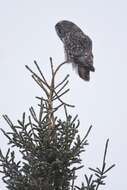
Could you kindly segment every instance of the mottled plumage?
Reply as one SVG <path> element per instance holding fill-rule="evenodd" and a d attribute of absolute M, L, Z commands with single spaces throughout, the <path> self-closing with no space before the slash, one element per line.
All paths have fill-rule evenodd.
<path fill-rule="evenodd" d="M 55 26 L 56 31 L 58 35 L 62 41 L 63 42 L 66 56 L 66 61 L 68 62 L 72 62 L 77 68 L 79 76 L 83 79 L 87 81 L 91 80 L 90 79 L 90 71 L 94 72 L 95 70 L 93 66 L 93 62 L 92 45 L 92 40 L 86 35 L 83 32 L 78 26 L 73 23 L 69 21 L 59 21 Z"/>

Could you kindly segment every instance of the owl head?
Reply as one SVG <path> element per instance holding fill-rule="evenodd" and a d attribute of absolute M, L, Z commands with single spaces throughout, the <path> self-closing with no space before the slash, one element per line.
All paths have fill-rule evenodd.
<path fill-rule="evenodd" d="M 59 22 L 55 25 L 55 28 L 58 35 L 62 41 L 64 40 L 65 36 L 73 30 L 75 26 L 75 24 L 69 21 L 64 20 Z"/>

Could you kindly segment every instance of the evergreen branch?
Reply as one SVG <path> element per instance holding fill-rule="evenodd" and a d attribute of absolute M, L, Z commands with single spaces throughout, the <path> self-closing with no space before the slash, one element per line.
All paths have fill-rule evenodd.
<path fill-rule="evenodd" d="M 66 76 L 57 86 L 56 84 L 55 90 L 60 86 L 69 78 L 69 74 L 67 75 Z"/>
<path fill-rule="evenodd" d="M 104 175 L 106 173 L 114 167 L 115 167 L 115 164 L 112 165 L 107 169 L 104 171 Z"/>
<path fill-rule="evenodd" d="M 35 60 L 34 62 L 42 78 L 45 83 L 45 85 L 49 88 L 50 88 L 47 81 L 46 80 L 39 66 Z"/>
<path fill-rule="evenodd" d="M 8 124 L 11 128 L 14 133 L 18 136 L 18 132 L 16 128 L 19 128 L 16 126 L 14 126 L 10 119 L 7 115 L 3 115 L 3 117 Z"/>
<path fill-rule="evenodd" d="M 65 81 L 67 82 L 55 93 L 59 94 L 67 85 L 69 81 Z M 54 97 L 53 96 L 53 98 L 54 98 Z"/>
<path fill-rule="evenodd" d="M 77 114 L 72 121 L 71 124 L 71 125 L 77 120 L 78 116 Z"/>
<path fill-rule="evenodd" d="M 37 142 L 38 136 L 35 134 L 32 122 L 31 121 L 31 117 L 29 115 L 29 121 L 32 133 L 33 137 L 33 141 L 36 142 Z"/>
<path fill-rule="evenodd" d="M 72 181 L 71 190 L 74 190 L 74 186 L 75 178 L 75 171 L 74 169 L 73 174 Z"/>
<path fill-rule="evenodd" d="M 7 132 L 5 132 L 1 127 L 0 129 L 3 133 L 5 137 L 6 136 L 9 141 L 9 143 L 13 141 L 12 140 L 10 136 L 9 136 Z M 12 134 L 12 133 L 11 132 L 11 134 Z"/>
<path fill-rule="evenodd" d="M 24 66 L 33 74 L 31 75 L 35 76 L 40 82 L 41 80 L 41 84 L 42 83 L 46 86 L 48 87 L 46 82 L 44 81 L 46 80 L 41 79 L 34 71 L 31 70 L 33 69 L 29 69 L 31 68 L 27 65 Z M 40 70 L 40 69 L 37 64 L 36 62 L 37 69 L 38 68 Z M 42 79 L 43 77 L 44 77 L 43 75 Z M 34 61 L 34 63 L 35 63 L 35 62 Z M 40 72 L 40 71 L 39 71 L 39 72 Z"/>
<path fill-rule="evenodd" d="M 62 100 L 61 99 L 59 96 L 60 95 L 56 95 L 58 94 L 54 91 L 55 94 L 57 99 L 63 104 L 66 106 L 70 107 L 74 107 L 76 106 L 66 103 Z M 66 92 L 65 91 L 65 93 L 66 93 Z"/>
<path fill-rule="evenodd" d="M 102 164 L 102 168 L 101 169 L 97 168 L 96 169 L 90 168 L 89 169 L 94 172 L 96 177 L 98 178 L 92 182 L 95 184 L 96 184 L 96 186 L 95 190 L 99 190 L 98 189 L 100 185 L 105 185 L 104 181 L 103 180 L 108 176 L 104 175 L 104 174 L 108 172 L 110 170 L 115 166 L 115 164 L 111 165 L 108 169 L 105 169 L 106 165 L 106 159 L 107 151 L 108 147 L 109 139 L 107 139 L 104 152 L 103 160 Z"/>
<path fill-rule="evenodd" d="M 82 159 L 80 158 L 80 154 L 85 151 L 84 146 L 88 145 L 87 138 L 91 130 L 92 126 L 90 126 L 83 139 L 81 139 L 78 133 L 78 128 L 80 123 L 77 114 L 74 118 L 69 114 L 67 108 L 75 106 L 68 104 L 61 99 L 70 89 L 65 89 L 68 84 L 68 74 L 62 81 L 55 85 L 56 76 L 62 65 L 64 65 L 66 62 L 61 63 L 55 70 L 54 68 L 52 58 L 50 58 L 51 70 L 51 79 L 50 83 L 48 83 L 39 66 L 35 60 L 34 62 L 39 73 L 39 76 L 32 70 L 27 66 L 26 67 L 30 72 L 34 80 L 44 93 L 44 97 L 36 97 L 39 101 L 39 113 L 31 106 L 29 110 L 31 114 L 28 116 L 28 120 L 26 123 L 26 116 L 24 111 L 21 120 L 17 120 L 18 125 L 14 125 L 8 116 L 6 115 L 3 116 L 5 120 L 9 125 L 11 129 L 11 132 L 5 132 L 2 128 L 1 130 L 7 138 L 12 146 L 11 148 L 15 146 L 18 147 L 22 157 L 23 162 L 15 162 L 15 152 L 9 148 L 5 156 L 3 155 L 0 149 L 0 167 L 2 167 L 2 170 L 0 170 L 4 175 L 2 180 L 6 183 L 8 190 L 43 190 L 41 189 L 48 190 L 50 189 L 55 190 L 77 190 L 75 189 L 84 190 L 98 190 L 99 185 L 104 185 L 104 179 L 108 176 L 104 175 L 115 166 L 114 164 L 107 168 L 106 167 L 106 159 L 108 144 L 108 140 L 107 140 L 104 153 L 102 167 L 101 169 L 97 168 L 96 169 L 88 168 L 94 173 L 95 181 L 93 178 L 93 174 L 89 176 L 85 175 L 86 183 L 86 187 L 83 182 L 81 188 L 75 185 L 76 171 L 83 167 L 82 163 Z M 56 112 L 63 106 L 65 114 L 65 118 L 63 121 L 56 116 Z"/>
<path fill-rule="evenodd" d="M 64 105 L 64 109 L 66 118 L 66 121 L 68 119 L 68 115 L 66 105 Z"/>
<path fill-rule="evenodd" d="M 25 111 L 22 116 L 22 123 L 24 126 L 25 122 Z"/>
<path fill-rule="evenodd" d="M 40 105 L 39 118 L 39 125 L 40 125 L 42 121 L 43 111 L 44 111 L 43 106 L 43 101 L 45 100 L 41 99 L 40 100 Z"/>
<path fill-rule="evenodd" d="M 50 63 L 52 76 L 52 78 L 54 74 L 53 63 L 52 58 L 50 56 Z"/>
<path fill-rule="evenodd" d="M 81 140 L 80 145 L 84 143 L 84 142 L 88 136 L 92 128 L 92 125 L 91 125 L 88 130 L 84 138 Z"/>
<path fill-rule="evenodd" d="M 38 120 L 35 112 L 33 107 L 31 105 L 31 108 L 29 110 L 31 114 L 31 115 L 35 122 L 36 121 L 38 124 Z"/>
<path fill-rule="evenodd" d="M 52 71 L 53 77 L 52 75 L 52 80 L 51 84 L 54 84 L 55 80 L 54 82 L 55 78 L 55 77 L 60 68 L 66 63 L 68 62 L 66 61 L 64 62 L 59 65 L 58 66 L 55 71 Z M 52 64 L 52 58 L 50 58 L 51 66 Z M 52 67 L 53 67 L 53 66 L 52 65 Z"/>
<path fill-rule="evenodd" d="M 61 104 L 54 108 L 54 112 L 55 112 L 61 107 L 65 104 L 62 103 Z"/>
<path fill-rule="evenodd" d="M 10 119 L 7 115 L 3 115 L 3 117 L 10 127 L 13 127 L 13 124 Z"/>
<path fill-rule="evenodd" d="M 32 75 L 32 77 L 37 84 L 41 87 L 47 96 L 48 98 L 49 94 L 47 90 L 44 86 L 43 83 L 40 83 L 40 80 L 37 79 L 39 78 L 34 75 Z"/>
<path fill-rule="evenodd" d="M 58 84 L 62 85 L 63 84 L 63 86 L 56 93 L 59 94 L 67 85 L 69 81 L 68 80 L 65 82 L 65 79 L 67 79 L 67 77 L 65 77 L 65 79 L 61 83 Z M 56 91 L 56 88 L 54 87 L 54 89 Z M 65 83 L 64 82 L 65 82 Z M 64 83 L 64 84 L 63 83 Z M 53 98 L 54 98 L 54 97 Z"/>
<path fill-rule="evenodd" d="M 42 97 L 40 97 L 36 96 L 36 98 L 43 101 L 48 102 L 48 100 Z"/>
<path fill-rule="evenodd" d="M 59 96 L 58 93 L 55 92 L 55 97 L 53 97 L 53 101 L 57 99 L 57 100 L 61 98 L 60 97 L 66 94 L 70 89 L 65 90 L 63 93 L 62 92 Z M 73 106 L 71 105 L 67 104 L 71 107 Z M 64 103 L 64 104 L 68 105 L 65 103 Z"/>

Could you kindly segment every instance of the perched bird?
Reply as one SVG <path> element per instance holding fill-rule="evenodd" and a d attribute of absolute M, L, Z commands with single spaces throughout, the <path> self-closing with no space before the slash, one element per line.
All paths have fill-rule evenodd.
<path fill-rule="evenodd" d="M 92 40 L 86 35 L 83 32 L 77 25 L 69 21 L 64 20 L 57 23 L 55 26 L 56 31 L 59 37 L 62 41 L 63 42 L 66 56 L 66 61 L 69 62 L 73 63 L 74 66 L 76 66 L 79 76 L 86 81 L 89 81 L 90 79 L 90 71 L 94 72 L 95 70 L 94 65 L 93 67 L 93 63 L 92 44 Z"/>

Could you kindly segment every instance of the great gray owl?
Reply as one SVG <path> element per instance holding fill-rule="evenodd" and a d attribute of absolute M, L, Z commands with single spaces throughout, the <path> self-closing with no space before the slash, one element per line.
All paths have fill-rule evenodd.
<path fill-rule="evenodd" d="M 55 26 L 56 31 L 58 35 L 62 41 L 63 42 L 66 56 L 66 60 L 67 62 L 71 62 L 75 65 L 73 66 L 77 66 L 78 73 L 80 77 L 86 81 L 89 81 L 90 79 L 90 71 L 94 72 L 95 70 L 95 68 L 93 67 L 93 63 L 92 44 L 92 40 L 86 35 L 83 32 L 77 25 L 69 21 L 64 20 L 57 23 Z"/>

